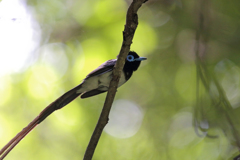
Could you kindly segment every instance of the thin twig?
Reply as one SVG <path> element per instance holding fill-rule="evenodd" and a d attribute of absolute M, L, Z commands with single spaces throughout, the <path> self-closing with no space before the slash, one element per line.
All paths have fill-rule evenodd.
<path fill-rule="evenodd" d="M 123 32 L 123 40 L 122 45 L 119 56 L 113 71 L 113 77 L 110 83 L 109 89 L 107 94 L 103 108 L 99 119 L 91 138 L 87 148 L 83 159 L 86 160 L 91 160 L 93 156 L 94 152 L 104 128 L 108 122 L 109 113 L 114 99 L 119 81 L 121 74 L 121 70 L 122 70 L 125 63 L 125 60 L 130 50 L 130 45 L 132 44 L 132 40 L 134 36 L 134 34 L 138 24 L 138 19 L 137 12 L 141 5 L 147 1 L 145 0 L 133 0 L 127 12 L 126 22 L 124 31 Z"/>
<path fill-rule="evenodd" d="M 218 81 L 214 73 L 209 71 L 204 61 L 202 60 L 200 55 L 206 55 L 206 50 L 205 50 L 201 53 L 200 54 L 201 48 L 200 50 L 201 46 L 200 45 L 202 41 L 202 47 L 207 48 L 207 41 L 209 37 L 208 28 L 203 25 L 208 24 L 204 21 L 206 21 L 207 9 L 208 8 L 204 6 L 210 6 L 206 4 L 207 0 L 200 0 L 199 8 L 199 24 L 198 29 L 196 33 L 196 42 L 195 46 L 196 46 L 195 50 L 196 58 L 197 80 L 197 94 L 196 92 L 197 98 L 197 105 L 196 103 L 197 108 L 201 107 L 199 103 L 200 96 L 199 95 L 199 79 L 201 80 L 203 85 L 210 96 L 213 104 L 218 107 L 225 116 L 228 123 L 231 128 L 232 134 L 235 139 L 235 143 L 239 150 L 240 150 L 240 137 L 237 128 L 234 123 L 233 116 L 230 115 L 230 111 L 232 111 L 232 107 L 228 99 L 224 90 L 221 85 Z M 212 96 L 211 95 L 212 90 L 210 88 L 210 83 L 212 82 L 214 86 L 217 90 L 219 96 L 217 98 Z M 240 156 L 239 156 L 234 159 L 234 160 L 240 157 Z M 196 117 L 196 112 L 195 115 Z"/>

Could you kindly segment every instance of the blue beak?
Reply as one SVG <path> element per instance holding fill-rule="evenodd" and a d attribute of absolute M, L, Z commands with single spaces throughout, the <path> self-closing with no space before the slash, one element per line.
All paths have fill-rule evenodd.
<path fill-rule="evenodd" d="M 148 59 L 144 57 L 140 57 L 133 60 L 137 61 L 141 61 L 146 60 Z"/>

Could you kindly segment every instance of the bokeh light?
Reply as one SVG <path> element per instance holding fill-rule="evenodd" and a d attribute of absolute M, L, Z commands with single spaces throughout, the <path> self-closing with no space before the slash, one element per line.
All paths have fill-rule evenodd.
<path fill-rule="evenodd" d="M 31 64 L 34 59 L 32 54 L 34 50 L 38 47 L 40 41 L 41 35 L 41 30 L 39 25 L 32 15 L 34 13 L 30 9 L 26 4 L 25 0 L 3 0 L 0 4 L 0 45 L 1 43 L 0 52 L 0 76 L 13 72 L 20 72 Z"/>
<path fill-rule="evenodd" d="M 106 132 L 112 136 L 119 138 L 128 138 L 136 134 L 140 127 L 142 122 L 143 117 L 143 113 L 142 112 L 140 107 L 139 109 L 139 106 L 132 102 L 125 100 L 119 100 L 115 101 L 112 107 L 112 109 L 109 116 L 110 121 L 109 122 L 105 128 L 105 132 Z"/>
<path fill-rule="evenodd" d="M 239 154 L 240 116 L 240 71 L 239 66 L 240 62 L 239 1 L 203 1 L 173 0 L 149 1 L 141 6 L 138 12 L 139 23 L 130 49 L 147 58 L 133 74 L 130 80 L 118 89 L 110 115 L 108 123 L 99 141 L 93 159 L 112 159 L 117 160 L 127 159 L 147 160 L 175 160 L 179 159 L 190 160 L 194 159 L 205 160 L 231 160 Z M 120 0 L 116 1 L 108 0 L 103 1 L 95 0 L 72 0 L 68 1 L 60 0 L 1 0 L 0 5 L 0 128 L 0 148 L 40 113 L 43 109 L 60 96 L 72 88 L 80 84 L 87 74 L 109 59 L 115 59 L 119 53 L 122 42 L 122 33 L 126 20 L 126 13 L 131 1 Z M 82 159 L 90 138 L 100 115 L 106 95 L 106 93 L 100 95 L 84 99 L 77 98 L 64 108 L 55 112 L 39 125 L 8 155 L 6 159 L 56 159 L 60 160 L 77 159 Z M 196 51 L 199 52 L 200 59 L 196 59 Z M 200 15 L 203 19 L 202 26 Z"/>

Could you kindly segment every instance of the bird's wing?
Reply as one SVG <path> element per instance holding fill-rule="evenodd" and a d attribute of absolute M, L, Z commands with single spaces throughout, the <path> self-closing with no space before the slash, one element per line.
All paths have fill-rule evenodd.
<path fill-rule="evenodd" d="M 109 60 L 102 64 L 97 68 L 91 72 L 86 76 L 86 79 L 94 76 L 100 75 L 107 72 L 112 71 L 114 66 L 115 65 L 117 60 L 115 59 L 111 60 Z"/>
<path fill-rule="evenodd" d="M 82 99 L 85 98 L 91 97 L 105 92 L 108 90 L 104 91 L 98 89 L 94 89 L 94 90 L 89 91 L 82 94 L 81 97 Z"/>

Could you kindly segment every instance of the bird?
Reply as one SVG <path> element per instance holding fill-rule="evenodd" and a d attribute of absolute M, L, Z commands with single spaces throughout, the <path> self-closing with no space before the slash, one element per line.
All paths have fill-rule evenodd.
<path fill-rule="evenodd" d="M 109 85 L 113 75 L 113 69 L 118 59 L 112 59 L 107 61 L 102 64 L 97 68 L 88 74 L 84 80 L 78 85 L 65 93 L 46 107 L 41 113 L 20 132 L 0 150 L 0 156 L 1 154 L 0 160 L 2 160 L 20 141 L 32 130 L 52 113 L 57 110 L 62 108 L 78 97 L 82 98 L 82 99 L 91 97 L 108 91 Z M 141 61 L 148 59 L 144 57 L 140 57 L 137 53 L 133 51 L 129 51 L 125 61 L 125 64 L 121 72 L 121 76 L 119 81 L 118 86 L 119 87 L 129 80 L 134 72 L 139 68 Z"/>

